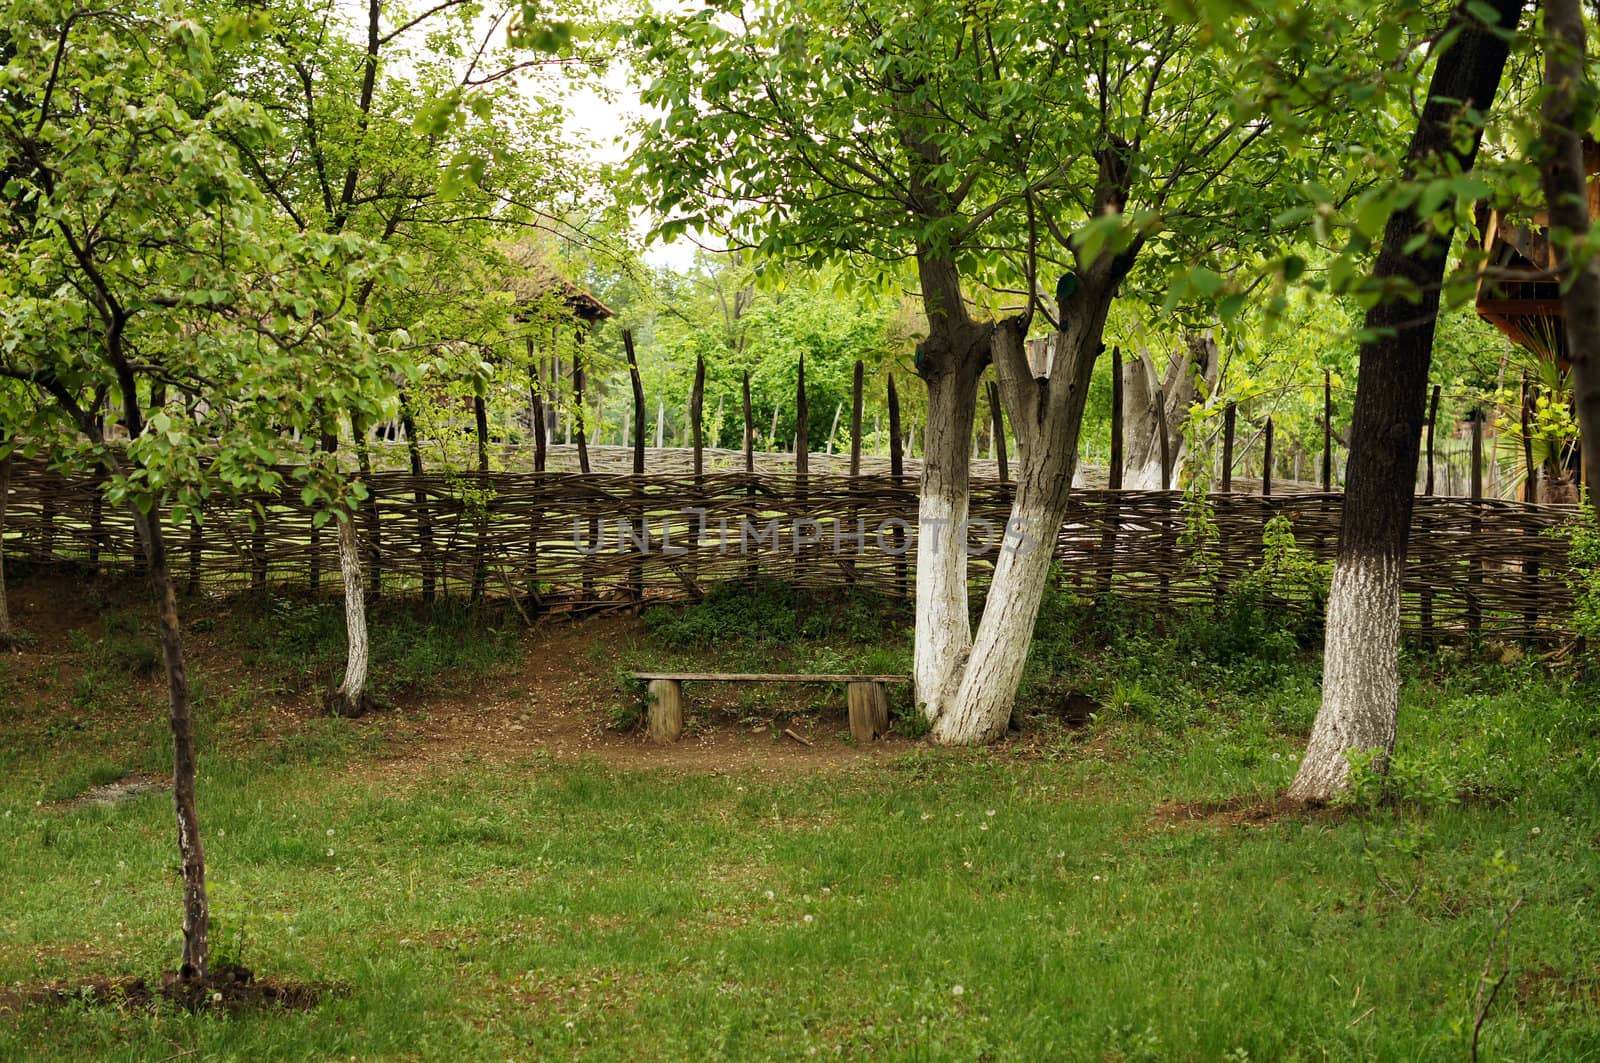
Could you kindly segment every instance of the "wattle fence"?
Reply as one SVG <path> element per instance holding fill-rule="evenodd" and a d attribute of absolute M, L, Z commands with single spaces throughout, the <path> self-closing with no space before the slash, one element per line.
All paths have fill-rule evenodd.
<path fill-rule="evenodd" d="M 574 609 L 696 594 L 720 581 L 768 577 L 814 587 L 857 586 L 890 595 L 906 595 L 914 576 L 917 497 L 915 479 L 865 474 L 855 476 L 712 472 L 702 476 L 547 473 L 427 475 L 381 472 L 368 478 L 371 500 L 357 521 L 370 586 L 386 595 L 514 597 L 525 610 Z M 1342 499 L 1339 494 L 1212 494 L 1204 522 L 1180 491 L 1077 491 L 1055 545 L 1061 580 L 1085 597 L 1108 593 L 1153 607 L 1212 602 L 1261 564 L 1264 527 L 1277 514 L 1290 520 L 1296 543 L 1326 561 L 1335 553 Z M 1471 634 L 1553 641 L 1571 636 L 1568 544 L 1554 531 L 1574 517 L 1572 508 L 1454 497 L 1416 498 L 1404 612 L 1408 629 L 1446 640 Z M 207 507 L 200 522 L 167 522 L 169 555 L 179 586 L 211 593 L 274 590 L 339 594 L 337 542 L 333 526 L 316 527 L 292 491 L 280 497 L 232 499 Z M 39 564 L 68 563 L 127 570 L 138 565 L 131 519 L 122 508 L 105 505 L 96 486 L 19 460 L 14 469 L 4 531 L 7 559 Z M 976 583 L 987 580 L 1009 509 L 1011 486 L 985 479 L 974 483 L 971 572 Z"/>

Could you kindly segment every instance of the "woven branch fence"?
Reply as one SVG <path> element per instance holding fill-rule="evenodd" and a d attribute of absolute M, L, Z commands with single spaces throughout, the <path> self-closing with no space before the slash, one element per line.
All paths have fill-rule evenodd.
<path fill-rule="evenodd" d="M 525 605 L 573 608 L 698 594 L 716 582 L 768 577 L 810 587 L 856 587 L 905 596 L 914 577 L 917 494 L 913 481 L 891 477 L 714 473 L 699 477 L 559 473 L 431 475 L 376 473 L 367 480 L 372 499 L 356 518 L 371 587 L 386 594 L 514 597 Z M 1325 561 L 1335 554 L 1342 500 L 1338 494 L 1210 495 L 1210 544 L 1197 546 L 1185 497 L 1177 491 L 1077 491 L 1055 546 L 1063 582 L 1083 595 L 1107 594 L 1152 607 L 1213 602 L 1262 563 L 1264 526 L 1276 514 L 1289 518 L 1298 545 Z M 1403 617 L 1408 629 L 1445 640 L 1470 634 L 1545 640 L 1570 637 L 1569 551 L 1554 530 L 1574 517 L 1571 507 L 1421 496 L 1416 501 Z M 291 493 L 216 503 L 197 522 L 167 522 L 174 577 L 192 590 L 340 592 L 335 529 L 314 528 L 310 512 Z M 139 565 L 131 519 L 124 509 L 105 505 L 93 480 L 68 479 L 37 464 L 19 463 L 12 480 L 5 530 L 7 558 L 45 564 L 67 562 L 127 570 Z M 1010 507 L 1010 487 L 980 480 L 973 487 L 970 570 L 976 583 L 987 581 Z"/>

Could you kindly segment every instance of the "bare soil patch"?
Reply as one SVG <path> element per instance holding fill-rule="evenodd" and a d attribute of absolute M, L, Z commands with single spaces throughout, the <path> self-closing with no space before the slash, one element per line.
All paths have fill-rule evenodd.
<path fill-rule="evenodd" d="M 1187 826 L 1232 826 L 1261 827 L 1284 821 L 1295 821 L 1311 819 L 1330 820 L 1342 818 L 1346 814 L 1344 810 L 1312 805 L 1293 800 L 1281 793 L 1264 797 L 1252 795 L 1193 801 L 1174 801 L 1157 805 L 1151 817 L 1156 827 Z"/>
<path fill-rule="evenodd" d="M 323 999 L 340 991 L 338 987 L 258 978 L 247 968 L 222 964 L 204 981 L 183 979 L 168 971 L 156 984 L 140 977 L 92 978 L 71 983 L 49 982 L 0 986 L 0 1015 L 30 1007 L 65 1007 L 77 1005 L 127 1011 L 151 1011 L 164 1004 L 195 1012 L 210 1011 L 234 1014 L 252 1010 L 272 1009 L 291 1011 L 311 1010 Z"/>

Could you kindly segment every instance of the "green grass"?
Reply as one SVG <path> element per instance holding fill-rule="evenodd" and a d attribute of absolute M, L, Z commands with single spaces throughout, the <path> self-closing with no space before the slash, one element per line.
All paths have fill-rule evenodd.
<path fill-rule="evenodd" d="M 1600 1060 L 1600 773 L 1594 688 L 1522 666 L 1477 665 L 1469 654 L 1410 660 L 1395 778 L 1368 786 L 1350 811 L 1235 825 L 1222 818 L 1174 823 L 1169 802 L 1268 797 L 1289 782 L 1315 700 L 1315 667 L 1292 645 L 1252 650 L 1250 631 L 1202 647 L 1191 629 L 1081 624 L 1055 600 L 1027 682 L 1040 707 L 1012 747 L 982 751 L 914 750 L 809 775 L 616 770 L 598 762 L 440 760 L 410 778 L 368 775 L 368 753 L 345 720 L 294 737 L 319 755 L 265 748 L 202 762 L 201 802 L 220 938 L 259 973 L 346 986 L 312 1013 L 227 1016 L 29 1010 L 0 1022 L 0 1058 L 121 1059 L 488 1059 L 1466 1060 L 1474 996 L 1501 915 L 1522 898 L 1499 949 L 1511 971 L 1483 1030 L 1482 1059 Z M 157 793 L 109 810 L 36 808 L 34 787 L 17 774 L 0 781 L 0 982 L 162 970 L 178 954 L 171 805 Z M 1055 724 L 1044 693 L 1052 684 L 1092 690 L 1104 709 L 1087 729 Z M 797 659 L 862 650 L 862 632 L 798 627 L 784 646 Z M 721 650 L 674 646 L 666 618 L 633 652 L 729 660 L 761 648 L 730 636 Z M 69 760 L 66 738 L 26 754 L 37 772 Z"/>

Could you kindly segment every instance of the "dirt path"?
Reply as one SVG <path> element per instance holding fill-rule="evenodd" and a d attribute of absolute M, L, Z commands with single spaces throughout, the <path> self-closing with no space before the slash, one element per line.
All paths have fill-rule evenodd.
<path fill-rule="evenodd" d="M 717 685 L 690 686 L 688 727 L 677 744 L 655 746 L 641 728 L 620 734 L 607 726 L 638 697 L 621 683 L 622 664 L 631 647 L 646 638 L 642 623 L 630 617 L 543 621 L 524 634 L 518 657 L 495 675 L 443 681 L 351 725 L 381 735 L 381 752 L 351 769 L 397 782 L 418 776 L 433 764 L 519 761 L 546 754 L 563 761 L 583 759 L 617 769 L 794 774 L 845 767 L 908 750 L 914 743 L 893 735 L 864 749 L 842 740 L 847 730 L 844 701 L 819 713 L 802 688 L 768 688 L 772 695 L 758 710 L 737 710 L 735 688 Z M 15 724 L 39 728 L 84 715 L 72 702 L 73 683 L 84 667 L 82 645 L 100 640 L 109 611 L 141 619 L 145 612 L 144 585 L 136 581 L 109 582 L 63 575 L 35 575 L 12 583 L 12 612 L 31 639 L 18 650 L 4 655 L 0 698 Z M 250 719 L 233 721 L 238 733 L 219 732 L 220 745 L 286 738 L 319 722 L 323 713 L 313 690 L 284 691 L 244 660 L 224 630 L 228 603 L 200 598 L 184 603 L 189 658 L 211 695 L 247 691 Z M 130 701 L 154 713 L 165 698 L 159 675 L 123 677 Z M 814 742 L 808 746 L 782 735 L 777 719 Z"/>

